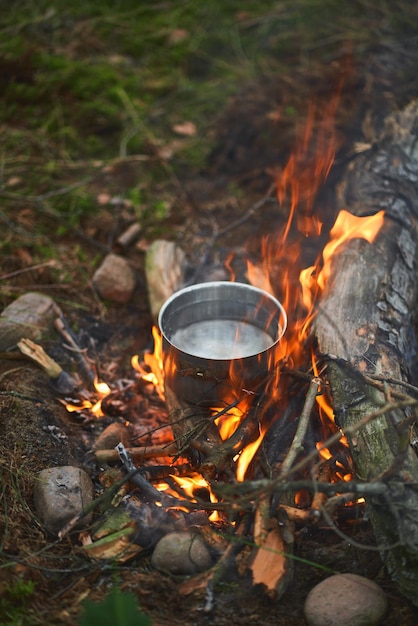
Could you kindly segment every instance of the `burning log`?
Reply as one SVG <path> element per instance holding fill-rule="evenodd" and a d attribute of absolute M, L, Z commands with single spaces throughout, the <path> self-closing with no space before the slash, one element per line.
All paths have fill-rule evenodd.
<path fill-rule="evenodd" d="M 356 156 L 340 190 L 340 202 L 357 216 L 374 214 L 383 209 L 385 213 L 384 223 L 372 246 L 361 239 L 350 239 L 334 253 L 328 281 L 325 285 L 314 327 L 320 353 L 326 364 L 337 424 L 346 434 L 359 481 L 383 482 L 386 486 L 385 494 L 366 497 L 370 517 L 383 561 L 402 594 L 418 606 L 418 459 L 413 444 L 412 426 L 416 418 L 416 408 L 403 408 L 401 403 L 391 402 L 391 411 L 384 411 L 359 429 L 352 428 L 368 415 L 378 411 L 395 396 L 409 376 L 414 348 L 413 315 L 418 295 L 416 271 L 418 258 L 418 157 L 416 140 L 418 112 L 418 102 L 413 102 L 405 110 L 390 117 L 372 150 Z M 370 378 L 376 375 L 384 382 L 380 390 L 370 383 Z"/>

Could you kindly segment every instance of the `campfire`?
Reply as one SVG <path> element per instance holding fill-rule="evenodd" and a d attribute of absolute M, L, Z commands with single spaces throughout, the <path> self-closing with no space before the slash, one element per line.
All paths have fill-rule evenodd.
<path fill-rule="evenodd" d="M 122 561 L 137 554 L 132 544 L 152 550 L 163 536 L 191 530 L 211 545 L 211 567 L 181 585 L 184 594 L 209 585 L 223 574 L 246 545 L 253 546 L 246 560 L 254 584 L 261 584 L 273 598 L 281 594 L 291 578 L 294 529 L 321 522 L 334 526 L 340 510 L 350 507 L 354 519 L 365 502 L 353 480 L 352 464 L 347 440 L 335 421 L 324 364 L 310 333 L 323 294 L 331 278 L 333 260 L 345 242 L 360 238 L 372 245 L 384 222 L 383 210 L 361 218 L 341 209 L 330 231 L 328 241 L 313 264 L 304 268 L 304 241 L 323 241 L 322 224 L 312 212 L 314 198 L 333 163 L 335 142 L 331 111 L 326 111 L 320 137 L 312 136 L 313 109 L 297 149 L 274 184 L 280 204 L 289 206 L 289 215 L 282 231 L 263 240 L 261 260 L 248 259 L 246 282 L 228 281 L 193 284 L 173 294 L 160 310 L 159 327 L 152 328 L 154 351 L 132 356 L 132 378 L 114 383 L 95 381 L 96 396 L 67 402 L 67 408 L 88 420 L 110 415 L 128 427 L 129 445 L 119 442 L 112 448 L 94 445 L 94 457 L 103 476 L 114 463 L 126 472 L 116 485 L 123 493 L 125 509 L 131 518 L 129 549 L 124 541 L 113 546 L 112 556 Z M 81 541 L 91 548 L 93 537 L 84 531 Z M 78 518 L 60 532 L 62 538 L 73 528 Z"/>
<path fill-rule="evenodd" d="M 180 277 L 155 311 L 150 292 L 150 307 L 156 322 L 148 337 L 154 348 L 133 356 L 121 375 L 114 358 L 100 367 L 78 343 L 59 307 L 50 299 L 41 296 L 38 305 L 69 347 L 80 376 L 69 375 L 35 343 L 38 328 L 31 318 L 26 337 L 21 334 L 21 323 L 9 322 L 21 352 L 41 365 L 68 412 L 68 424 L 89 443 L 83 469 L 70 464 L 67 478 L 83 496 L 64 521 L 54 515 L 43 486 L 62 486 L 64 464 L 42 470 L 34 489 L 34 507 L 45 526 L 61 539 L 71 534 L 74 549 L 93 560 L 123 563 L 141 555 L 149 556 L 154 569 L 183 577 L 177 590 L 184 595 L 201 588 L 206 591 L 206 611 L 213 608 L 215 584 L 234 573 L 263 588 L 270 598 L 279 598 L 289 586 L 304 537 L 327 529 L 344 541 L 356 541 L 346 532 L 366 509 L 377 544 L 356 542 L 358 549 L 377 550 L 402 593 L 416 604 L 416 524 L 418 471 L 415 426 L 418 390 L 408 380 L 413 305 L 416 299 L 414 217 L 399 199 L 397 190 L 376 201 L 376 189 L 396 165 L 403 177 L 415 148 L 404 128 L 415 129 L 416 111 L 413 105 L 392 119 L 376 152 L 356 159 L 337 194 L 339 213 L 322 225 L 313 200 L 331 167 L 336 143 L 328 111 L 314 123 L 320 134 L 313 134 L 312 116 L 284 170 L 270 173 L 276 177 L 270 191 L 245 214 L 217 234 L 218 238 L 251 217 L 276 195 L 283 224 L 263 239 L 257 256 L 246 251 L 246 270 L 233 273 L 232 268 L 244 266 L 228 253 L 223 280 L 204 275 L 205 264 L 188 274 L 173 265 L 176 257 L 183 264 L 185 254 L 170 254 L 173 263 L 161 266 L 171 277 L 160 277 L 166 288 L 173 276 Z M 394 144 L 403 146 L 402 160 L 390 160 L 386 148 Z M 30 309 L 34 294 L 26 294 L 25 307 Z M 48 504 L 48 518 L 42 514 L 44 501 Z"/>

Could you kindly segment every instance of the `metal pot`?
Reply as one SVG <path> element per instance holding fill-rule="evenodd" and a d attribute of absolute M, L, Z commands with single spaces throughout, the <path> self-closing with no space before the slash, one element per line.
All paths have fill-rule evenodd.
<path fill-rule="evenodd" d="M 178 398 L 190 404 L 211 407 L 221 407 L 236 401 L 244 392 L 257 393 L 261 383 L 276 364 L 276 347 L 286 329 L 287 317 L 284 308 L 273 296 L 262 290 L 246 284 L 231 282 L 210 282 L 190 286 L 175 293 L 163 305 L 159 314 L 159 325 L 162 335 L 165 384 L 171 388 Z"/>

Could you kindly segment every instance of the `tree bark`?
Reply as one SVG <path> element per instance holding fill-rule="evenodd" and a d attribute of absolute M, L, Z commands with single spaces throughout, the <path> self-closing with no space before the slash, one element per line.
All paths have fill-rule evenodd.
<path fill-rule="evenodd" d="M 369 215 L 385 209 L 384 225 L 372 245 L 361 239 L 353 239 L 340 246 L 333 258 L 330 279 L 324 290 L 313 327 L 320 353 L 328 364 L 327 371 L 337 424 L 343 431 L 382 406 L 385 400 L 383 392 L 368 384 L 363 375 L 380 375 L 387 380 L 395 379 L 406 381 L 410 377 L 416 343 L 414 325 L 418 292 L 418 102 L 412 102 L 407 108 L 387 119 L 381 135 L 367 152 L 357 155 L 351 164 L 338 194 L 338 205 L 356 215 Z M 371 421 L 348 438 L 358 480 L 371 481 L 378 477 L 386 482 L 389 495 L 367 498 L 367 504 L 376 539 L 383 561 L 402 594 L 418 606 L 418 460 L 411 436 L 411 410 L 398 408 Z"/>

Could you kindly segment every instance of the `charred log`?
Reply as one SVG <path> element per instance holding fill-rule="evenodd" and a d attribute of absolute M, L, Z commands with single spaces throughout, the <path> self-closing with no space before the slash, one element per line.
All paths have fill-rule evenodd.
<path fill-rule="evenodd" d="M 324 290 L 314 328 L 319 350 L 328 365 L 327 370 L 337 422 L 341 429 L 353 433 L 353 429 L 365 416 L 378 410 L 391 398 L 391 390 L 402 391 L 406 389 L 392 385 L 394 380 L 405 381 L 411 378 L 415 348 L 414 321 L 418 292 L 417 268 L 418 256 L 418 102 L 413 102 L 405 110 L 389 117 L 381 134 L 369 151 L 356 155 L 339 191 L 339 204 L 358 216 L 372 214 L 385 209 L 385 222 L 373 245 L 356 238 L 341 246 L 334 257 L 330 279 Z M 368 497 L 367 504 L 377 543 L 387 569 L 403 594 L 418 606 L 418 459 L 413 444 L 412 428 L 416 409 L 398 407 L 371 420 L 348 438 L 357 476 L 360 481 L 384 481 L 388 490 L 385 495 Z M 365 377 L 378 375 L 388 382 L 379 389 L 369 384 Z"/>

